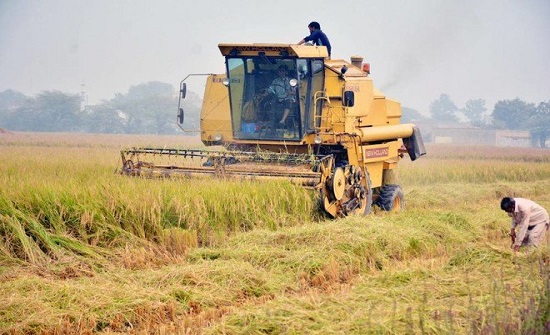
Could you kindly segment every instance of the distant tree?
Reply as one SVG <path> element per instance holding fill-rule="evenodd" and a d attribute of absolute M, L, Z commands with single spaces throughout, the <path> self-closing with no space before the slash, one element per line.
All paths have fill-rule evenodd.
<path fill-rule="evenodd" d="M 9 125 L 16 116 L 14 112 L 16 109 L 24 105 L 28 98 L 28 97 L 21 93 L 10 89 L 0 92 L 0 127 L 9 128 Z"/>
<path fill-rule="evenodd" d="M 536 108 L 533 114 L 527 121 L 525 124 L 527 128 L 530 132 L 533 146 L 539 146 L 545 149 L 547 140 L 550 135 L 550 101 L 546 102 L 541 102 Z"/>
<path fill-rule="evenodd" d="M 127 117 L 122 112 L 118 111 L 115 107 L 108 103 L 104 103 L 99 105 L 87 107 L 83 112 L 82 122 L 86 131 L 86 132 L 99 133 L 124 133 L 127 122 Z"/>
<path fill-rule="evenodd" d="M 430 112 L 432 119 L 438 122 L 445 123 L 455 123 L 459 121 L 455 113 L 459 110 L 449 96 L 445 94 L 441 94 L 439 98 L 430 104 Z"/>
<path fill-rule="evenodd" d="M 0 92 L 0 127 L 18 131 L 84 132 L 107 133 L 134 133 L 175 134 L 180 132 L 176 125 L 176 119 L 178 102 L 176 93 L 172 85 L 154 81 L 130 87 L 127 94 L 117 93 L 113 99 L 93 106 L 88 106 L 81 111 L 79 96 L 55 91 L 45 91 L 35 97 L 29 98 L 18 92 L 11 90 Z M 186 129 L 198 129 L 202 99 L 196 94 L 188 90 L 186 99 L 181 103 L 186 113 Z"/>
<path fill-rule="evenodd" d="M 416 110 L 411 108 L 406 107 L 402 107 L 402 116 L 401 121 L 404 123 L 414 122 L 424 120 L 427 118 L 424 116 Z"/>
<path fill-rule="evenodd" d="M 71 95 L 57 91 L 44 91 L 35 98 L 36 105 L 38 110 L 38 114 L 46 131 L 80 131 L 80 97 L 76 94 Z"/>
<path fill-rule="evenodd" d="M 487 110 L 485 106 L 485 100 L 481 99 L 471 99 L 466 102 L 465 107 L 460 110 L 470 121 L 474 126 L 480 126 L 484 124 L 482 117 Z"/>
<path fill-rule="evenodd" d="M 126 96 L 128 99 L 143 100 L 154 97 L 163 96 L 174 96 L 174 87 L 170 84 L 157 81 L 152 81 L 150 82 L 144 83 L 133 86 L 130 87 L 127 95 Z"/>
<path fill-rule="evenodd" d="M 4 127 L 10 130 L 21 131 L 44 131 L 41 125 L 41 123 L 37 117 L 38 113 L 38 109 L 35 102 L 35 99 L 29 98 L 24 105 L 17 108 L 8 113 L 3 120 L 3 127 Z"/>
<path fill-rule="evenodd" d="M 127 95 L 117 94 L 114 99 L 110 102 L 115 109 L 121 111 L 128 119 L 126 125 L 125 133 L 145 133 L 164 134 L 177 133 L 174 126 L 177 110 L 177 103 L 175 91 L 173 86 L 169 84 L 158 82 L 149 82 L 131 87 Z"/>
<path fill-rule="evenodd" d="M 14 109 L 24 104 L 27 98 L 24 94 L 10 89 L 0 92 L 0 110 L 5 110 Z"/>
<path fill-rule="evenodd" d="M 495 105 L 492 113 L 493 123 L 497 128 L 511 129 L 513 130 L 528 129 L 526 123 L 535 113 L 535 105 L 531 103 L 527 103 L 517 98 L 513 100 L 504 100 L 498 101 Z"/>
<path fill-rule="evenodd" d="M 46 131 L 50 132 L 77 131 L 81 131 L 80 116 L 80 97 L 77 95 L 66 94 L 58 91 L 45 91 L 34 98 L 26 99 L 22 105 L 11 112 L 9 118 L 6 122 L 9 129 L 25 131 Z"/>

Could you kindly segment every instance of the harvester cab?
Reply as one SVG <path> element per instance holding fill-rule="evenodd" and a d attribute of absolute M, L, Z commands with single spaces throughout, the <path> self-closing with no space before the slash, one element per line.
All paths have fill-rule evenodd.
<path fill-rule="evenodd" d="M 307 134 L 314 134 L 316 126 L 320 127 L 320 119 L 314 116 L 320 116 L 321 100 L 317 99 L 318 108 L 315 108 L 315 94 L 323 91 L 324 59 L 317 53 L 299 55 L 287 46 L 252 46 L 220 45 L 220 49 L 226 58 L 227 78 L 224 82 L 228 86 L 232 136 L 233 140 L 238 141 L 242 144 L 256 144 L 259 140 L 265 143 L 272 142 L 276 145 L 286 141 L 295 142 L 301 142 Z"/>
<path fill-rule="evenodd" d="M 212 175 L 250 179 L 285 179 L 314 189 L 318 196 L 320 208 L 333 217 L 368 214 L 373 203 L 385 210 L 400 210 L 404 203 L 402 189 L 388 177 L 406 152 L 413 161 L 426 153 L 419 130 L 414 124 L 400 124 L 401 108 L 398 102 L 387 98 L 375 88 L 369 75 L 370 68 L 361 57 L 352 57 L 350 61 L 330 59 L 325 46 L 267 44 L 220 44 L 219 49 L 225 58 L 226 74 L 208 74 L 201 112 L 200 128 L 201 140 L 206 146 L 221 145 L 226 149 L 217 151 L 208 150 L 135 148 L 123 150 L 123 173 L 135 175 L 190 176 Z M 202 164 L 193 166 L 185 163 L 162 164 L 143 159 L 151 154 L 157 157 L 190 158 L 201 158 Z M 180 85 L 178 123 L 183 130 L 184 112 L 181 107 L 187 87 L 184 79 Z"/>

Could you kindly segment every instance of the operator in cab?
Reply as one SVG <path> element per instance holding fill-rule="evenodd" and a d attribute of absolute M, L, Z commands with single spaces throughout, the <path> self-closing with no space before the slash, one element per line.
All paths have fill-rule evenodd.
<path fill-rule="evenodd" d="M 273 80 L 271 84 L 268 88 L 266 94 L 272 94 L 275 98 L 274 110 L 277 112 L 282 111 L 282 115 L 278 122 L 281 127 L 284 127 L 288 116 L 296 101 L 295 88 L 291 86 L 290 82 L 291 78 L 288 77 L 288 70 L 286 65 L 280 65 L 277 70 L 278 76 Z"/>

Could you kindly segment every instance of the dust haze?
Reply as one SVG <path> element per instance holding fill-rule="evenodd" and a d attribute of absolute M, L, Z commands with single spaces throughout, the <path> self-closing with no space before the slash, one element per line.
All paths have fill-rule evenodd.
<path fill-rule="evenodd" d="M 224 61 L 217 47 L 218 43 L 248 43 L 261 42 L 294 44 L 308 34 L 307 24 L 315 19 L 329 37 L 333 48 L 333 58 L 349 59 L 353 55 L 363 56 L 371 65 L 371 72 L 376 86 L 389 96 L 422 113 L 427 113 L 430 103 L 444 93 L 450 96 L 460 109 L 468 99 L 485 99 L 490 112 L 498 100 L 519 98 L 536 104 L 550 100 L 550 70 L 545 59 L 550 55 L 550 0 L 513 1 L 509 0 L 451 1 L 426 0 L 410 1 L 329 1 L 301 2 L 282 0 L 277 2 L 241 1 L 109 1 L 105 0 L 91 1 L 74 0 L 32 1 L 0 0 L 0 91 L 12 89 L 31 96 L 50 89 L 75 94 L 84 88 L 90 105 L 113 98 L 116 93 L 126 93 L 130 86 L 150 81 L 162 81 L 176 86 L 189 73 L 220 73 L 224 71 Z M 197 86 L 188 89 L 202 95 L 202 87 Z"/>

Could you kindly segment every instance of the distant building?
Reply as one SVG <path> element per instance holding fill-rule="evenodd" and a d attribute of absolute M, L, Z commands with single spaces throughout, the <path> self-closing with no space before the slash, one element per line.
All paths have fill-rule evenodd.
<path fill-rule="evenodd" d="M 527 131 L 497 130 L 495 136 L 495 145 L 501 147 L 531 147 L 532 143 L 530 133 Z"/>
<path fill-rule="evenodd" d="M 444 127 L 440 126 L 431 128 L 432 141 L 435 143 L 439 143 L 465 145 L 479 145 L 503 147 L 531 147 L 531 139 L 529 131 L 500 130 L 459 127 Z"/>

